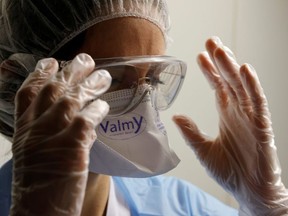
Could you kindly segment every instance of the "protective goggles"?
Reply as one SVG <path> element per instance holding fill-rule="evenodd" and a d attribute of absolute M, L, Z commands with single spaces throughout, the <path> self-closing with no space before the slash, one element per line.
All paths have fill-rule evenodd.
<path fill-rule="evenodd" d="M 183 83 L 186 72 L 186 64 L 182 61 L 170 56 L 135 56 L 131 57 L 125 57 L 94 59 L 95 63 L 95 69 L 104 69 L 108 71 L 113 79 L 109 90 L 100 98 L 106 100 L 109 105 L 109 95 L 111 95 L 115 92 L 122 92 L 121 97 L 124 91 L 125 99 L 120 102 L 122 106 L 118 106 L 116 110 L 111 108 L 108 115 L 113 116 L 121 115 L 131 111 L 138 105 L 147 94 L 151 94 L 151 101 L 153 106 L 158 110 L 164 110 L 170 107 L 177 95 Z"/>
<path fill-rule="evenodd" d="M 177 95 L 182 85 L 186 72 L 186 64 L 182 61 L 170 56 L 134 56 L 132 57 L 127 57 L 105 58 L 94 59 L 95 63 L 95 70 L 104 69 L 108 71 L 112 78 L 111 88 L 100 98 L 107 101 L 108 105 L 110 103 L 109 99 L 109 95 L 116 93 L 113 97 L 117 96 L 117 92 L 121 92 L 125 91 L 128 92 L 125 96 L 125 100 L 120 99 L 122 104 L 116 109 L 110 109 L 109 114 L 113 116 L 121 115 L 133 110 L 142 100 L 147 94 L 151 94 L 151 101 L 153 106 L 158 110 L 164 110 L 170 107 Z M 27 54 L 16 55 L 12 59 L 21 59 L 22 67 L 30 70 L 30 72 L 34 70 L 37 61 L 42 58 Z M 69 61 L 58 61 L 59 63 L 60 69 L 69 63 Z"/>

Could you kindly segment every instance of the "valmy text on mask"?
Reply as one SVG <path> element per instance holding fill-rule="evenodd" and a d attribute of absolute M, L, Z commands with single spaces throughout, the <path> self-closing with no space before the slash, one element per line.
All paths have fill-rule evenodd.
<path fill-rule="evenodd" d="M 100 125 L 99 130 L 102 136 L 106 137 L 110 137 L 112 139 L 128 139 L 138 135 L 139 134 L 146 128 L 146 122 L 143 116 L 141 116 L 135 113 L 130 113 L 125 115 L 125 120 L 121 118 L 121 119 L 104 120 Z"/>

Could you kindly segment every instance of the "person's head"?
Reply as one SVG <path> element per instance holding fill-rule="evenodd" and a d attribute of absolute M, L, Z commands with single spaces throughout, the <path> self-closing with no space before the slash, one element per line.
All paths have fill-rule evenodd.
<path fill-rule="evenodd" d="M 152 23 L 160 30 L 166 41 L 170 25 L 167 8 L 165 0 L 59 0 L 55 1 L 47 0 L 28 0 L 24 1 L 10 0 L 1 0 L 1 18 L 0 57 L 2 60 L 6 59 L 11 55 L 15 53 L 31 53 L 43 57 L 50 57 L 56 54 L 70 41 L 78 46 L 83 42 L 87 30 L 99 23 L 102 25 L 101 32 L 97 32 L 97 36 L 101 37 L 103 29 L 111 28 L 100 23 L 119 18 L 132 17 L 144 21 Z M 114 25 L 122 25 L 122 22 L 118 22 Z M 118 35 L 113 35 L 114 39 L 117 39 Z M 119 30 L 123 26 L 118 26 Z"/>
<path fill-rule="evenodd" d="M 170 27 L 167 6 L 165 0 L 59 0 L 55 1 L 47 0 L 29 0 L 25 1 L 7 0 L 2 0 L 1 16 L 0 43 L 0 60 L 2 64 L 0 76 L 0 122 L 1 120 L 0 132 L 7 136 L 13 136 L 14 112 L 14 97 L 18 89 L 30 71 L 27 71 L 27 67 L 33 65 L 28 57 L 22 54 L 32 54 L 40 58 L 53 57 L 60 60 L 70 60 L 76 55 L 83 52 L 89 54 L 95 59 L 116 57 L 161 55 L 165 54 L 168 38 L 168 31 Z M 9 59 L 8 64 L 5 60 Z M 15 71 L 12 67 L 16 67 Z"/>

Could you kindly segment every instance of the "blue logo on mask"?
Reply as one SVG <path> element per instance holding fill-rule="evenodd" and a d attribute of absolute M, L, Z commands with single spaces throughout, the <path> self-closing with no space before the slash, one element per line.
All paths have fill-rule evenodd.
<path fill-rule="evenodd" d="M 101 124 L 99 125 L 97 129 L 100 134 L 105 137 L 111 139 L 129 139 L 138 135 L 143 132 L 143 131 L 146 127 L 146 122 L 143 116 L 134 113 L 130 113 L 123 116 L 122 116 L 114 118 L 109 119 L 109 118 L 103 120 Z"/>

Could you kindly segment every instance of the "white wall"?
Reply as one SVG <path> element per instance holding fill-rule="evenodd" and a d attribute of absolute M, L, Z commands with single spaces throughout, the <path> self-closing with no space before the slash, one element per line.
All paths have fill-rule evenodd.
<path fill-rule="evenodd" d="M 283 173 L 283 180 L 288 187 L 288 169 L 286 159 L 288 147 L 288 125 L 288 99 L 286 95 L 288 91 L 288 53 L 288 0 L 200 0 L 178 1 L 168 0 L 172 24 L 171 35 L 174 41 L 169 48 L 168 53 L 188 62 L 188 73 L 181 93 L 172 108 L 162 113 L 170 137 L 171 145 L 182 160 L 179 166 L 168 174 L 175 175 L 188 180 L 227 203 L 235 206 L 234 200 L 228 195 L 209 177 L 196 159 L 193 153 L 181 138 L 171 120 L 171 116 L 175 113 L 184 113 L 190 115 L 202 130 L 213 137 L 217 136 L 218 128 L 218 118 L 214 102 L 214 95 L 197 65 L 195 60 L 198 53 L 204 50 L 204 44 L 207 38 L 214 35 L 219 36 L 226 45 L 232 49 L 240 63 L 250 63 L 256 68 L 268 99 L 271 112 L 276 143 Z"/>
<path fill-rule="evenodd" d="M 162 113 L 163 119 L 167 127 L 172 146 L 182 160 L 179 166 L 167 174 L 178 176 L 191 182 L 227 203 L 235 206 L 233 199 L 224 192 L 214 181 L 210 179 L 193 154 L 184 142 L 172 122 L 170 117 L 175 113 L 184 113 L 190 115 L 198 124 L 201 129 L 212 136 L 217 136 L 217 126 L 218 118 L 214 103 L 214 95 L 198 68 L 195 60 L 198 53 L 204 50 L 205 39 L 213 35 L 221 36 L 222 41 L 234 51 L 240 63 L 249 62 L 256 68 L 269 101 L 275 133 L 275 137 L 283 173 L 283 180 L 288 186 L 288 169 L 286 159 L 288 132 L 287 134 L 288 110 L 288 98 L 286 94 L 288 90 L 288 67 L 288 0 L 198 0 L 191 0 L 187 1 L 181 0 L 168 0 L 170 8 L 172 26 L 171 35 L 174 41 L 169 48 L 168 53 L 188 62 L 188 73 L 181 93 L 171 109 Z M 8 144 L 0 138 L 0 164 L 10 156 L 7 152 Z"/>

